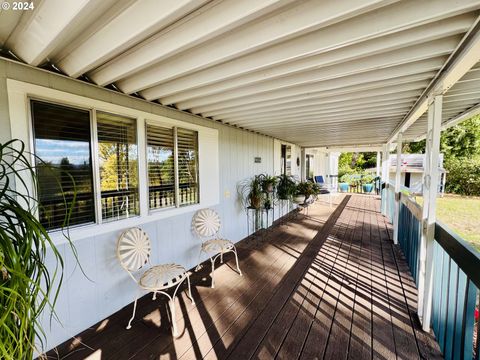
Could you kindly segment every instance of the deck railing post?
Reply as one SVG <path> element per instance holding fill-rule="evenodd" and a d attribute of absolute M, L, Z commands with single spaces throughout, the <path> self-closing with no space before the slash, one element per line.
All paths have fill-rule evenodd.
<path fill-rule="evenodd" d="M 385 144 L 383 145 L 382 154 L 382 181 L 387 185 L 389 182 L 389 144 Z M 388 199 L 387 188 L 385 188 L 384 196 L 383 203 L 382 201 L 383 206 L 381 210 L 382 214 L 382 215 L 386 216 L 387 215 L 388 203 Z"/>
<path fill-rule="evenodd" d="M 423 210 L 422 233 L 420 248 L 419 279 L 418 292 L 418 313 L 424 331 L 430 331 L 433 288 L 433 273 L 434 269 L 433 258 L 433 251 L 435 224 L 436 201 L 439 177 L 438 170 L 442 113 L 442 95 L 433 95 L 429 97 L 428 108 L 428 126 L 426 140 L 426 150 L 423 185 Z"/>
<path fill-rule="evenodd" d="M 399 196 L 401 188 L 401 161 L 402 149 L 403 133 L 399 133 L 397 137 L 396 156 L 396 163 L 395 186 L 395 192 L 394 190 L 395 197 L 395 208 L 393 225 L 394 235 L 394 239 L 393 237 L 394 244 L 398 244 L 399 215 L 400 209 L 400 202 Z"/>

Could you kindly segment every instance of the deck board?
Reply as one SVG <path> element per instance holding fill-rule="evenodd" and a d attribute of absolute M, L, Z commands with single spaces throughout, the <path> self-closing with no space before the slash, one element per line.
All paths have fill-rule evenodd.
<path fill-rule="evenodd" d="M 265 240 L 248 238 L 237 245 L 240 263 L 244 276 L 239 276 L 234 270 L 234 261 L 229 256 L 216 272 L 216 288 L 211 290 L 208 265 L 192 275 L 192 292 L 197 304 L 193 306 L 183 290 L 176 303 L 177 325 L 182 335 L 174 339 L 170 333 L 169 310 L 164 299 L 160 298 L 155 301 L 148 295 L 140 299 L 137 316 L 130 331 L 124 329 L 131 314 L 132 304 L 78 335 L 47 354 L 52 359 L 84 359 L 88 357 L 103 359 L 311 359 L 391 359 L 442 358 L 433 336 L 422 332 L 416 314 L 416 287 L 400 250 L 392 242 L 392 227 L 379 212 L 379 200 L 377 196 L 348 195 L 339 197 L 331 209 L 327 203 L 319 202 L 310 207 L 308 217 L 303 214 L 283 225 L 274 226 Z"/>

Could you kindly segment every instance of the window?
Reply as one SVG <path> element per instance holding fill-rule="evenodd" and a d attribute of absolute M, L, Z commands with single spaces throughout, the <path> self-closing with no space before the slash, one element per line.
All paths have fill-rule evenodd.
<path fill-rule="evenodd" d="M 137 123 L 136 119 L 102 111 L 81 109 L 68 106 L 58 105 L 36 100 L 29 100 L 31 108 L 34 152 L 36 156 L 37 186 L 39 205 L 39 219 L 47 230 L 55 230 L 66 226 L 104 223 L 140 215 L 140 201 L 139 180 L 148 179 L 148 203 L 150 209 L 156 209 L 185 206 L 199 203 L 199 148 L 198 131 L 171 126 L 160 126 L 147 123 L 144 137 L 146 145 L 146 174 L 139 174 Z"/>
<path fill-rule="evenodd" d="M 177 131 L 178 157 L 178 171 L 179 193 L 179 205 L 186 205 L 198 203 L 199 198 L 198 194 L 199 190 L 198 183 L 198 133 L 195 131 L 178 128 Z"/>
<path fill-rule="evenodd" d="M 111 220 L 124 218 L 139 214 L 137 148 L 136 123 L 134 119 L 127 118 L 103 112 L 97 112 L 98 153 L 99 157 L 101 201 L 102 217 L 103 220 Z"/>
<path fill-rule="evenodd" d="M 281 174 L 291 175 L 291 146 L 282 144 L 281 147 Z"/>
<path fill-rule="evenodd" d="M 181 206 L 199 203 L 198 168 L 198 132 L 181 128 L 168 128 L 147 124 L 147 152 L 149 192 L 149 205 L 150 209 L 156 209 L 174 206 Z"/>
<path fill-rule="evenodd" d="M 174 138 L 174 132 L 172 128 L 167 128 L 155 126 L 147 124 L 147 153 L 148 173 L 149 195 L 149 209 L 155 209 L 175 206 L 176 202 L 175 197 Z"/>
<path fill-rule="evenodd" d="M 39 216 L 40 222 L 49 230 L 57 229 L 66 225 L 68 211 L 73 208 L 68 221 L 68 225 L 78 225 L 124 218 L 139 214 L 136 120 L 102 112 L 97 112 L 97 135 L 95 141 L 91 132 L 92 119 L 90 111 L 63 106 L 32 100 L 31 104 L 38 182 Z M 92 145 L 94 141 L 98 143 L 99 183 L 99 194 L 95 198 L 92 156 Z M 97 203 L 102 216 L 96 219 Z"/>
<path fill-rule="evenodd" d="M 310 154 L 306 154 L 306 178 L 309 179 L 313 179 L 314 174 L 313 173 L 313 163 L 314 155 Z"/>
<path fill-rule="evenodd" d="M 37 101 L 32 101 L 31 106 L 33 122 L 34 144 L 38 180 L 39 220 L 47 230 L 59 228 L 66 224 L 67 215 L 75 196 L 75 201 L 69 221 L 70 226 L 95 222 L 95 204 L 94 200 L 91 153 L 90 112 Z"/>

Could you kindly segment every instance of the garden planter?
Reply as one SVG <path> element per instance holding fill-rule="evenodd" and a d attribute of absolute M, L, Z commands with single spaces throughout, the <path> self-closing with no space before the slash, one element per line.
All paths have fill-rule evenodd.
<path fill-rule="evenodd" d="M 339 186 L 340 192 L 348 192 L 349 186 L 349 184 L 347 183 L 339 183 Z"/>
<path fill-rule="evenodd" d="M 368 184 L 363 184 L 362 186 L 364 194 L 365 193 L 369 193 L 373 191 L 374 185 L 370 183 Z"/>
<path fill-rule="evenodd" d="M 298 195 L 293 198 L 293 202 L 297 204 L 303 204 L 305 201 L 305 196 L 303 195 Z"/>

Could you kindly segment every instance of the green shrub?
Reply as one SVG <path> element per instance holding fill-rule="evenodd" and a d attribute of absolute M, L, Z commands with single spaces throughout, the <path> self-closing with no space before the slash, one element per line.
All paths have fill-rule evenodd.
<path fill-rule="evenodd" d="M 472 196 L 480 196 L 480 156 L 470 158 L 454 158 L 450 159 L 444 164 L 447 171 L 446 186 L 446 191 L 463 195 Z"/>

